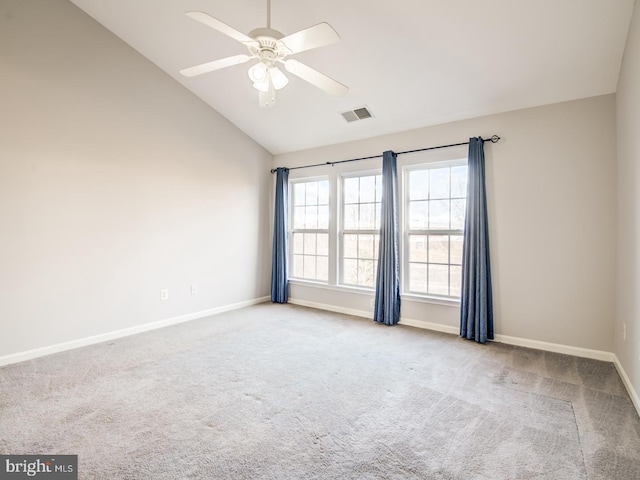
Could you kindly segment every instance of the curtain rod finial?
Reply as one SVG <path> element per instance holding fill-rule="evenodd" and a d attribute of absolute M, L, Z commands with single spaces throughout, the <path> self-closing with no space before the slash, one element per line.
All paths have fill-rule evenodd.
<path fill-rule="evenodd" d="M 493 135 L 490 139 L 491 142 L 493 143 L 497 143 L 501 138 L 497 135 Z"/>

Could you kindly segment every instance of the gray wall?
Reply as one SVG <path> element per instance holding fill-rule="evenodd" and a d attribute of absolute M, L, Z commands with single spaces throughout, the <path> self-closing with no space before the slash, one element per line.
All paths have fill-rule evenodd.
<path fill-rule="evenodd" d="M 66 0 L 2 0 L 0 12 L 0 356 L 252 300 L 268 294 L 270 268 L 269 227 L 272 156 L 189 92 Z M 169 288 L 169 300 L 160 302 L 160 289 Z M 198 295 L 190 295 L 190 284 L 198 284 Z"/>
<path fill-rule="evenodd" d="M 615 95 L 592 98 L 479 118 L 327 147 L 274 156 L 276 166 L 296 166 L 379 154 L 388 149 L 400 151 L 464 141 L 471 136 L 498 134 L 503 139 L 495 145 L 486 144 L 488 200 L 494 291 L 496 334 L 607 352 L 613 351 L 613 329 L 615 305 L 615 109 Z M 346 310 L 368 311 L 370 295 L 322 288 L 298 282 L 291 286 L 291 298 L 304 303 L 320 305 L 336 305 Z M 455 329 L 458 324 L 459 307 L 417 302 L 406 296 L 402 305 L 402 321 L 426 322 Z M 399 156 L 398 165 L 466 156 L 465 148 L 458 150 L 439 150 L 424 155 L 422 160 L 415 155 Z M 336 174 L 345 169 L 380 167 L 379 162 L 348 163 L 341 166 L 292 171 L 292 176 Z"/>
<path fill-rule="evenodd" d="M 620 75 L 617 93 L 618 211 L 617 312 L 617 320 L 615 324 L 615 351 L 637 393 L 640 392 L 640 218 L 640 5 L 636 2 Z M 626 324 L 626 339 L 623 333 Z"/>

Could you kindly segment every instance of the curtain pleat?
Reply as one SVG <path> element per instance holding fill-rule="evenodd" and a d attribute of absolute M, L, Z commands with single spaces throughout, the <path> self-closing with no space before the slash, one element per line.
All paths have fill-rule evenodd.
<path fill-rule="evenodd" d="M 271 301 L 275 303 L 287 303 L 288 299 L 288 272 L 287 268 L 288 258 L 288 221 L 287 217 L 288 205 L 288 180 L 289 170 L 285 168 L 276 168 L 276 175 L 275 203 L 274 212 L 274 228 L 272 262 L 271 293 Z"/>
<path fill-rule="evenodd" d="M 388 325 L 394 325 L 398 323 L 400 316 L 400 289 L 399 256 L 398 200 L 396 153 L 387 150 L 383 155 L 381 219 L 375 299 L 374 318 L 376 322 Z"/>
<path fill-rule="evenodd" d="M 465 338 L 482 343 L 494 338 L 492 292 L 490 265 L 489 240 L 486 198 L 485 175 L 485 162 L 482 137 L 469 139 L 468 170 L 468 185 L 463 248 L 462 271 L 461 307 L 460 316 L 460 335 Z"/>

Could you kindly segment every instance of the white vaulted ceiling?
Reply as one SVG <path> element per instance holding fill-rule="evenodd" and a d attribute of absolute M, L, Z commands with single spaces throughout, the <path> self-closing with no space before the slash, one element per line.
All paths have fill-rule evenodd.
<path fill-rule="evenodd" d="M 329 23 L 341 37 L 340 43 L 297 54 L 293 57 L 350 87 L 345 97 L 332 97 L 289 73 L 290 83 L 277 93 L 277 106 L 262 110 L 247 74 L 250 62 L 189 79 L 177 72 L 190 66 L 247 52 L 243 45 L 185 16 L 184 11 L 203 11 L 244 33 L 266 25 L 266 0 L 70 0 L 232 122 L 274 155 L 495 113 L 615 92 L 621 61 L 633 7 L 634 0 L 316 0 L 272 0 L 272 27 L 287 35 L 324 21 Z M 339 113 L 366 105 L 375 117 L 348 124 Z"/>

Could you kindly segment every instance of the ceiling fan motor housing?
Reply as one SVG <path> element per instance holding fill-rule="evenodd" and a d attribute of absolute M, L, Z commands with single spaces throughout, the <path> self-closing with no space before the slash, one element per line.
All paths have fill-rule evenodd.
<path fill-rule="evenodd" d="M 269 28 L 259 28 L 250 32 L 249 36 L 259 43 L 256 45 L 247 45 L 251 54 L 258 57 L 261 61 L 270 66 L 290 53 L 284 44 L 278 41 L 285 36 L 279 31 Z"/>

